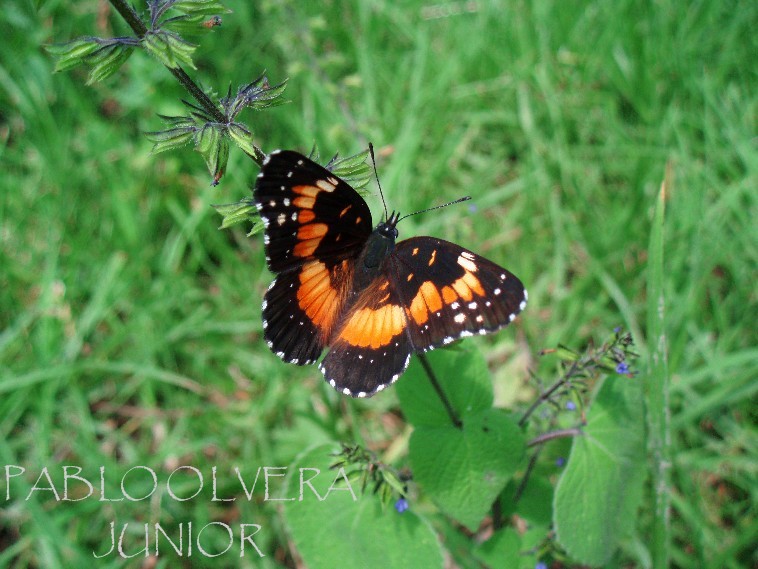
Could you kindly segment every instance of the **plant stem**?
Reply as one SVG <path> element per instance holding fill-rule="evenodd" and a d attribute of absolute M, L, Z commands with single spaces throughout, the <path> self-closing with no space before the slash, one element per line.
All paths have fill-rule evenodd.
<path fill-rule="evenodd" d="M 539 397 L 527 410 L 519 421 L 519 426 L 524 426 L 530 415 L 545 401 L 549 399 L 552 394 L 563 386 L 575 373 L 578 367 L 578 363 L 574 361 L 568 371 L 552 386 L 542 393 L 541 393 Z"/>
<path fill-rule="evenodd" d="M 427 359 L 425 354 L 419 352 L 418 357 L 428 377 L 444 406 L 454 426 L 460 429 L 462 428 L 462 422 L 457 416 L 449 400 L 446 396 L 439 383 Z"/>
<path fill-rule="evenodd" d="M 518 502 L 522 495 L 525 489 L 532 472 L 536 464 L 543 447 L 539 447 L 530 458 L 527 468 L 512 499 L 514 504 Z"/>
<path fill-rule="evenodd" d="M 189 76 L 179 65 L 175 68 L 168 68 L 169 70 L 186 90 L 188 91 L 197 102 L 215 121 L 223 124 L 227 122 L 226 117 L 207 95 Z M 138 38 L 142 39 L 148 33 L 148 29 L 133 8 L 124 0 L 110 0 L 111 4 L 126 22 Z M 261 166 L 266 155 L 261 149 L 253 145 L 254 153 L 247 155 Z"/>
<path fill-rule="evenodd" d="M 578 436 L 582 434 L 581 428 L 567 428 L 569 429 L 564 429 L 552 431 L 545 433 L 536 437 L 527 443 L 527 447 L 531 447 L 543 444 L 548 441 L 560 438 L 564 438 Z"/>

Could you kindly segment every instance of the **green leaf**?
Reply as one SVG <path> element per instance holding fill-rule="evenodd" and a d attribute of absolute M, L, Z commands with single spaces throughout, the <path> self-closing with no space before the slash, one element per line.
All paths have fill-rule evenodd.
<path fill-rule="evenodd" d="M 91 37 L 82 37 L 63 44 L 57 44 L 44 46 L 47 52 L 57 57 L 55 68 L 55 72 L 63 71 L 83 63 L 85 57 L 93 53 L 102 47 L 97 38 Z"/>
<path fill-rule="evenodd" d="M 224 229 L 245 221 L 249 221 L 256 224 L 260 219 L 253 201 L 249 197 L 235 203 L 215 205 L 211 206 L 223 217 L 222 223 L 218 229 Z"/>
<path fill-rule="evenodd" d="M 217 0 L 179 0 L 171 5 L 171 9 L 177 10 L 188 14 L 205 16 L 216 15 L 224 13 L 230 13 L 231 11 L 223 6 L 221 2 Z"/>
<path fill-rule="evenodd" d="M 613 376 L 605 380 L 600 387 L 587 415 L 587 425 L 582 436 L 574 438 L 568 465 L 556 488 L 554 508 L 554 522 L 558 541 L 574 559 L 589 565 L 604 565 L 615 551 L 621 538 L 632 532 L 636 511 L 641 501 L 645 470 L 644 423 L 641 382 Z"/>
<path fill-rule="evenodd" d="M 339 446 L 324 444 L 301 455 L 289 469 L 285 496 L 298 498 L 293 501 L 280 502 L 286 523 L 305 565 L 310 569 L 332 569 L 336 567 L 381 567 L 385 569 L 404 569 L 410 567 L 443 568 L 443 555 L 436 534 L 427 522 L 411 509 L 401 514 L 393 508 L 384 508 L 378 496 L 370 494 L 361 495 L 357 485 L 352 485 L 357 499 L 353 500 L 337 470 L 329 470 Z M 321 472 L 310 482 L 324 501 L 319 500 L 308 485 L 300 483 L 301 470 L 304 481 L 315 475 L 315 468 Z M 339 491 L 327 491 L 336 478 L 343 483 L 334 485 Z"/>
<path fill-rule="evenodd" d="M 547 478 L 543 476 L 537 475 L 533 473 L 528 482 L 516 506 L 516 511 L 521 518 L 533 523 L 547 526 L 551 523 L 553 516 L 553 502 L 554 490 L 553 486 Z"/>
<path fill-rule="evenodd" d="M 429 352 L 426 356 L 442 388 L 458 416 L 491 408 L 494 398 L 490 374 L 484 357 L 474 344 L 470 342 L 456 344 L 450 347 Z M 415 357 L 402 381 L 398 382 L 396 389 L 404 415 L 409 422 L 417 426 L 450 426 L 450 418 L 419 361 Z"/>
<path fill-rule="evenodd" d="M 221 135 L 218 128 L 217 128 L 212 124 L 205 124 L 200 130 L 196 138 L 196 149 L 204 156 L 209 156 L 214 153 L 218 145 Z"/>
<path fill-rule="evenodd" d="M 229 142 L 227 138 L 219 135 L 215 140 L 215 145 L 208 153 L 204 153 L 208 168 L 213 177 L 215 185 L 225 172 L 229 155 Z"/>
<path fill-rule="evenodd" d="M 520 553 L 521 545 L 521 538 L 514 528 L 507 528 L 497 532 L 488 540 L 477 547 L 473 552 L 476 557 L 488 567 L 495 569 L 519 569 L 521 565 L 521 557 Z"/>
<path fill-rule="evenodd" d="M 93 64 L 86 84 L 91 84 L 105 79 L 115 73 L 131 55 L 133 52 L 134 48 L 130 46 L 119 45 L 118 44 L 103 49 L 88 58 L 87 62 Z"/>
<path fill-rule="evenodd" d="M 152 150 L 153 153 L 158 153 L 177 148 L 185 145 L 193 139 L 195 132 L 195 128 L 176 128 L 160 131 L 150 132 L 146 133 L 147 138 L 154 143 Z"/>
<path fill-rule="evenodd" d="M 418 426 L 412 433 L 409 445 L 409 455 L 414 475 L 414 479 L 443 511 L 473 531 L 477 528 L 497 497 L 512 477 L 525 452 L 525 441 L 521 431 L 513 420 L 500 409 L 487 409 L 465 415 L 461 429 L 450 426 Z"/>
<path fill-rule="evenodd" d="M 195 69 L 191 56 L 197 46 L 184 40 L 174 33 L 162 30 L 159 30 L 145 35 L 142 41 L 143 45 L 147 51 L 155 56 L 166 66 L 170 68 L 176 68 L 183 64 Z"/>
<path fill-rule="evenodd" d="M 231 138 L 239 148 L 249 155 L 254 156 L 255 154 L 255 149 L 252 134 L 246 126 L 239 123 L 232 123 L 229 127 L 228 132 Z"/>
<path fill-rule="evenodd" d="M 371 168 L 365 161 L 369 154 L 368 149 L 352 156 L 335 160 L 328 165 L 328 169 L 332 172 L 352 185 L 354 188 L 359 189 L 365 187 L 371 179 L 372 172 Z"/>

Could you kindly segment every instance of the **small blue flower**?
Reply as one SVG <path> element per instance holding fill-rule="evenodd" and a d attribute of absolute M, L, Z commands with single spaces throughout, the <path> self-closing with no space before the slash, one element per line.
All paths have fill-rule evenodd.
<path fill-rule="evenodd" d="M 469 213 L 473 213 L 472 214 L 476 213 L 478 209 L 477 205 L 472 203 L 468 207 Z"/>
<path fill-rule="evenodd" d="M 618 326 L 614 328 L 613 331 L 615 334 L 619 334 L 622 330 L 622 327 L 620 326 Z"/>
<path fill-rule="evenodd" d="M 535 569 L 548 569 L 548 565 L 546 563 L 542 562 L 538 562 L 535 566 Z"/>
<path fill-rule="evenodd" d="M 555 461 L 556 466 L 559 467 L 563 467 L 565 464 L 565 458 L 561 457 L 558 457 Z"/>
<path fill-rule="evenodd" d="M 395 508 L 398 513 L 402 513 L 408 509 L 409 508 L 409 504 L 407 500 L 405 498 L 401 497 L 396 502 L 394 506 Z"/>
<path fill-rule="evenodd" d="M 567 401 L 565 406 L 567 410 L 572 411 L 576 410 L 576 404 L 572 401 Z"/>
<path fill-rule="evenodd" d="M 616 366 L 616 373 L 621 374 L 627 374 L 630 372 L 628 364 L 626 362 L 622 361 Z"/>

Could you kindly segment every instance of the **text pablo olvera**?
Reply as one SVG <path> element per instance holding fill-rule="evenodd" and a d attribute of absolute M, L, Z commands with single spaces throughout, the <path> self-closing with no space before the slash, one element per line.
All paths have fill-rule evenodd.
<path fill-rule="evenodd" d="M 159 522 L 150 523 L 120 522 L 110 521 L 108 535 L 104 537 L 102 550 L 92 552 L 95 558 L 114 556 L 125 558 L 173 553 L 179 556 L 217 557 L 230 552 L 237 552 L 240 557 L 251 554 L 263 557 L 263 553 L 255 543 L 254 536 L 263 528 L 258 523 L 239 523 L 234 526 L 217 520 L 199 525 L 190 521 L 174 524 L 170 527 Z M 48 467 L 43 467 L 25 496 L 24 501 L 45 496 L 57 502 L 77 502 L 93 498 L 100 502 L 138 502 L 153 498 L 156 493 L 178 502 L 198 499 L 208 483 L 200 468 L 187 465 L 177 467 L 159 482 L 158 472 L 147 466 L 136 465 L 123 473 L 117 491 L 113 480 L 108 479 L 105 466 L 100 466 L 95 482 L 82 475 L 82 467 L 74 465 L 59 466 L 62 480 L 56 485 Z M 320 469 L 302 467 L 289 475 L 297 477 L 297 483 L 288 485 L 291 495 L 282 495 L 285 488 L 282 480 L 288 473 L 288 467 L 258 467 L 254 475 L 245 473 L 238 467 L 234 468 L 229 480 L 223 480 L 225 488 L 233 488 L 227 496 L 218 496 L 219 476 L 215 465 L 210 472 L 210 502 L 233 502 L 238 499 L 252 501 L 257 487 L 259 499 L 278 502 L 300 502 L 313 499 L 324 501 L 336 492 L 347 492 L 354 502 L 358 499 L 343 468 L 323 474 L 331 480 L 331 484 L 322 496 L 312 484 L 321 474 Z M 31 479 L 25 468 L 18 465 L 4 465 L 5 501 L 20 498 L 19 489 L 29 487 L 17 478 Z M 187 486 L 192 486 L 192 491 L 187 492 Z"/>

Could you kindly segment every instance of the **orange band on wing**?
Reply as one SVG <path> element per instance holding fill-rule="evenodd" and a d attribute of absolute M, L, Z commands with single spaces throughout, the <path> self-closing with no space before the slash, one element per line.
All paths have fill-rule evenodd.
<path fill-rule="evenodd" d="M 412 300 L 408 314 L 419 326 L 427 322 L 430 313 L 439 311 L 443 306 L 443 300 L 436 286 L 430 281 L 425 281 L 421 286 L 418 292 Z"/>
<path fill-rule="evenodd" d="M 375 349 L 390 344 L 393 338 L 404 332 L 406 325 L 402 308 L 398 305 L 389 304 L 377 309 L 364 308 L 357 311 L 352 315 L 340 332 L 339 338 L 354 346 L 361 347 L 369 347 Z"/>
<path fill-rule="evenodd" d="M 315 198 L 322 189 L 316 186 L 304 185 L 291 187 L 293 192 L 299 195 L 308 197 Z"/>
<path fill-rule="evenodd" d="M 446 286 L 442 288 L 442 297 L 445 304 L 447 305 L 451 304 L 457 300 L 458 296 L 456 292 L 450 286 Z"/>
<path fill-rule="evenodd" d="M 298 241 L 293 250 L 293 255 L 300 257 L 307 257 L 313 255 L 321 242 L 322 238 L 328 231 L 328 226 L 323 223 L 313 223 L 300 226 L 297 232 Z"/>
<path fill-rule="evenodd" d="M 315 198 L 311 197 L 305 197 L 301 196 L 294 199 L 292 203 L 298 208 L 307 209 L 312 209 L 315 203 Z"/>
<path fill-rule="evenodd" d="M 315 214 L 312 210 L 308 209 L 301 209 L 298 214 L 297 220 L 301 223 L 308 223 L 315 218 Z"/>
<path fill-rule="evenodd" d="M 324 223 L 311 223 L 302 225 L 298 228 L 297 235 L 297 240 L 320 239 L 328 232 L 328 225 Z"/>
<path fill-rule="evenodd" d="M 468 302 L 473 299 L 473 292 L 480 296 L 485 296 L 485 292 L 479 280 L 472 272 L 466 271 L 464 275 L 455 281 L 451 286 L 461 299 Z"/>
<path fill-rule="evenodd" d="M 323 263 L 315 261 L 305 265 L 299 275 L 300 285 L 297 291 L 297 299 L 300 307 L 314 324 L 325 333 L 330 329 L 338 312 L 335 308 L 339 295 L 337 290 L 332 286 L 330 272 Z"/>

